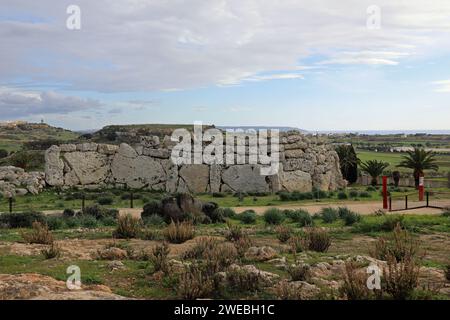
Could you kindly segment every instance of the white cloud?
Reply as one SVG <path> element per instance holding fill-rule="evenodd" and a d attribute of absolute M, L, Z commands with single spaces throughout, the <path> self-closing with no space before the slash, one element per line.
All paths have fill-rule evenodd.
<path fill-rule="evenodd" d="M 433 91 L 437 92 L 444 93 L 450 93 L 450 80 L 444 80 L 440 81 L 436 81 L 432 83 L 438 87 Z"/>
<path fill-rule="evenodd" d="M 366 29 L 367 8 L 373 2 L 364 0 L 335 1 L 329 0 L 284 1 L 274 0 L 189 0 L 168 0 L 76 1 L 82 11 L 82 30 L 69 31 L 65 27 L 67 2 L 63 1 L 45 0 L 34 2 L 27 0 L 1 0 L 0 9 L 4 16 L 18 17 L 7 20 L 0 18 L 0 37 L 3 41 L 0 56 L 0 84 L 19 78 L 36 83 L 63 83 L 70 89 L 110 92 L 162 90 L 167 91 L 216 85 L 237 84 L 245 80 L 259 81 L 281 79 L 298 68 L 299 63 L 308 67 L 307 59 L 314 55 L 322 56 L 324 63 L 384 65 L 396 65 L 413 53 L 424 54 L 444 53 L 450 51 L 450 1 L 436 0 L 431 5 L 424 0 L 397 1 L 379 0 L 376 4 L 382 8 L 381 30 Z M 281 76 L 260 76 L 276 72 Z M 348 52 L 340 56 L 337 52 Z"/>
<path fill-rule="evenodd" d="M 77 97 L 64 95 L 50 91 L 26 91 L 13 88 L 4 87 L 0 87 L 0 113 L 2 118 L 12 118 L 37 115 L 50 114 L 67 114 L 80 111 L 93 110 L 102 106 L 99 101 L 91 99 L 84 99 Z"/>

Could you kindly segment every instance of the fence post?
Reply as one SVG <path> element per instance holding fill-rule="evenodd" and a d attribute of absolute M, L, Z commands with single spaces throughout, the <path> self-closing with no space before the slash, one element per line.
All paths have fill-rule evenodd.
<path fill-rule="evenodd" d="M 408 210 L 408 196 L 405 196 L 405 210 Z"/>
<path fill-rule="evenodd" d="M 83 192 L 82 197 L 82 213 L 86 212 L 85 211 L 85 195 Z"/>
<path fill-rule="evenodd" d="M 131 192 L 130 195 L 130 208 L 133 208 L 134 207 L 133 202 L 134 198 L 133 200 L 133 192 Z"/>
<path fill-rule="evenodd" d="M 9 213 L 12 213 L 13 211 L 13 197 L 9 197 Z"/>
<path fill-rule="evenodd" d="M 389 197 L 389 212 L 392 212 L 392 197 Z"/>
<path fill-rule="evenodd" d="M 429 207 L 429 193 L 427 190 L 426 195 L 426 206 Z"/>

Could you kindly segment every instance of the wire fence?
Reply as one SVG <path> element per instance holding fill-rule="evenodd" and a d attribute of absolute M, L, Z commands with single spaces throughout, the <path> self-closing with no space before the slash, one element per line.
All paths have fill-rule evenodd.
<path fill-rule="evenodd" d="M 393 212 L 396 211 L 400 211 L 425 208 L 445 209 L 450 208 L 450 192 L 441 192 L 429 191 L 425 193 L 423 200 L 420 199 L 418 192 L 405 195 L 395 196 L 389 196 L 389 211 Z"/>

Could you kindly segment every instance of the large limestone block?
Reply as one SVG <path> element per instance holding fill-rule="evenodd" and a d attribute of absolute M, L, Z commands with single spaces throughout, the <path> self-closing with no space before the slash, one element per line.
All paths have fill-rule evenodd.
<path fill-rule="evenodd" d="M 64 159 L 67 163 L 71 170 L 66 176 L 66 181 L 72 185 L 77 182 L 73 174 L 77 177 L 81 185 L 96 184 L 104 181 L 107 175 L 108 171 L 108 160 L 107 156 L 93 151 L 88 152 L 72 152 L 64 154 Z"/>
<path fill-rule="evenodd" d="M 211 165 L 210 168 L 210 192 L 220 192 L 221 182 L 221 176 L 222 170 L 220 165 Z"/>
<path fill-rule="evenodd" d="M 113 179 L 118 183 L 122 183 L 126 184 L 131 188 L 135 188 L 150 187 L 161 182 L 166 181 L 167 177 L 162 164 L 158 161 L 146 156 L 137 156 L 133 158 L 127 157 L 120 153 L 121 146 L 118 153 L 114 156 L 111 166 L 111 171 Z"/>
<path fill-rule="evenodd" d="M 60 148 L 56 146 L 51 146 L 45 153 L 45 177 L 47 183 L 52 186 L 62 186 L 64 183 L 63 177 L 64 163 L 60 158 Z"/>
<path fill-rule="evenodd" d="M 260 175 L 260 166 L 248 165 L 236 165 L 230 167 L 223 172 L 222 177 L 223 182 L 229 186 L 233 191 L 250 192 L 269 192 L 270 190 L 268 182 L 266 180 L 266 176 Z"/>
<path fill-rule="evenodd" d="M 287 172 L 280 171 L 280 182 L 284 189 L 291 192 L 294 191 L 304 192 L 308 192 L 312 191 L 312 178 L 310 174 L 299 170 L 295 171 L 291 171 Z"/>
<path fill-rule="evenodd" d="M 186 185 L 190 192 L 197 193 L 206 192 L 208 187 L 209 181 L 209 166 L 202 164 L 200 165 L 188 165 L 184 166 L 180 169 L 179 174 L 186 184 Z"/>
<path fill-rule="evenodd" d="M 174 164 L 171 160 L 161 160 L 161 163 L 166 174 L 167 179 L 166 182 L 166 189 L 164 189 L 168 192 L 173 193 L 177 191 L 178 179 L 178 166 Z"/>

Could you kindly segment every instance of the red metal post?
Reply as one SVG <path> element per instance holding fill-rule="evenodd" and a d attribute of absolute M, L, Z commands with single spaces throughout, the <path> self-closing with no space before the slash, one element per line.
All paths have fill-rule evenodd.
<path fill-rule="evenodd" d="M 383 182 L 382 193 L 383 191 L 383 209 L 388 209 L 388 191 L 387 186 L 388 182 L 388 178 L 387 176 L 383 176 L 382 180 Z"/>
<path fill-rule="evenodd" d="M 424 178 L 422 175 L 419 179 L 419 201 L 424 201 L 425 188 L 424 187 Z"/>

